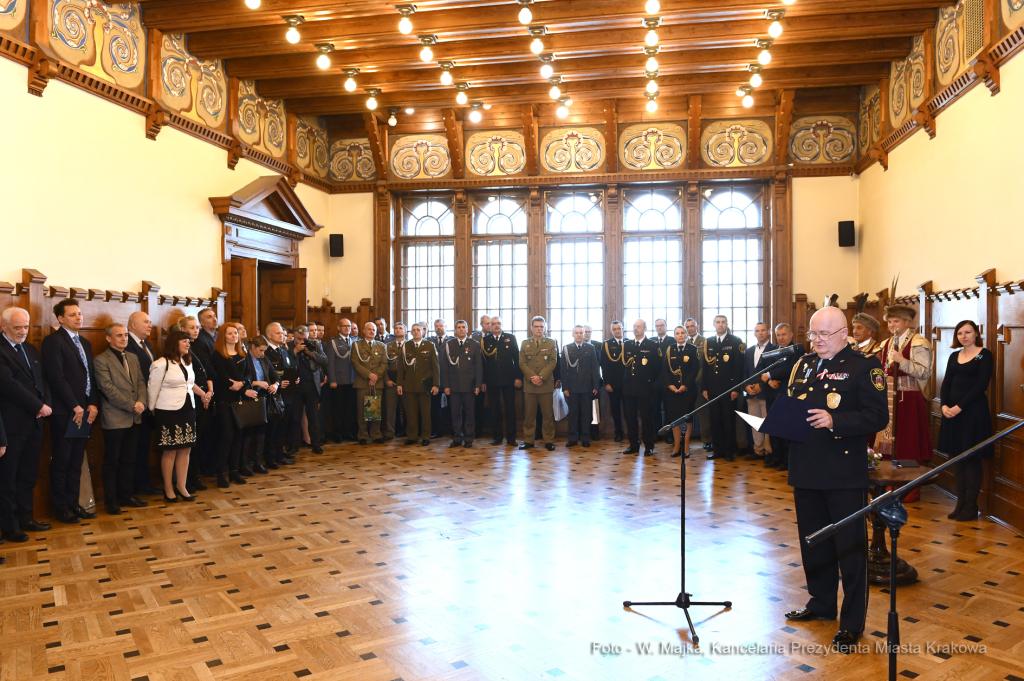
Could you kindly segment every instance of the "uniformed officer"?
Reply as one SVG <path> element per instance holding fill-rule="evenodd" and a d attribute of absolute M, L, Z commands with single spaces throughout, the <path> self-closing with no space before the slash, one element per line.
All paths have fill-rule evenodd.
<path fill-rule="evenodd" d="M 622 323 L 617 320 L 611 323 L 611 337 L 602 344 L 600 350 L 600 360 L 602 376 L 605 391 L 609 397 L 610 411 L 614 427 L 615 436 L 614 441 L 621 442 L 623 438 L 622 416 L 623 383 L 624 367 L 622 363 L 623 336 Z"/>
<path fill-rule="evenodd" d="M 719 315 L 714 318 L 716 336 L 706 339 L 703 355 L 702 380 L 701 389 L 705 399 L 712 400 L 737 384 L 744 378 L 742 374 L 744 361 L 745 344 L 728 330 L 728 319 L 723 315 Z M 735 402 L 739 396 L 739 392 L 732 390 L 728 399 L 721 399 L 709 406 L 710 418 L 714 444 L 714 452 L 708 455 L 708 459 L 724 458 L 728 461 L 734 461 L 737 450 L 736 435 Z"/>
<path fill-rule="evenodd" d="M 593 401 L 593 414 L 590 425 L 590 430 L 591 440 L 599 440 L 599 435 L 601 407 L 601 392 L 600 387 L 604 386 L 603 378 L 599 380 L 599 389 L 598 394 Z M 599 378 L 600 373 L 603 348 L 603 344 L 599 341 L 592 339 L 592 326 L 584 324 L 584 342 L 591 344 L 595 351 L 595 356 L 598 360 Z"/>
<path fill-rule="evenodd" d="M 455 323 L 455 337 L 450 339 L 444 346 L 439 357 L 441 381 L 451 409 L 452 429 L 452 442 L 449 447 L 462 446 L 466 448 L 471 447 L 475 434 L 475 401 L 483 381 L 483 369 L 482 356 L 479 343 L 467 337 L 467 324 L 463 319 Z"/>
<path fill-rule="evenodd" d="M 645 447 L 644 456 L 653 455 L 656 431 L 654 427 L 653 400 L 654 383 L 661 371 L 662 361 L 657 344 L 651 339 L 645 337 L 646 329 L 646 322 L 638 318 L 633 324 L 634 339 L 628 340 L 623 344 L 621 358 L 624 366 L 623 383 L 623 405 L 630 445 L 623 453 L 640 453 L 640 435 L 638 431 L 637 419 L 638 411 L 642 424 L 643 442 Z"/>
<path fill-rule="evenodd" d="M 695 319 L 689 317 L 684 321 L 687 337 L 687 343 L 696 347 L 699 357 L 703 358 L 706 339 L 700 332 L 700 328 Z M 712 449 L 712 437 L 709 412 L 706 408 L 697 412 L 697 423 L 704 450 Z M 697 376 L 698 395 L 695 404 L 695 408 L 700 408 L 707 401 L 700 392 L 703 376 L 703 360 Z"/>
<path fill-rule="evenodd" d="M 407 330 L 405 324 L 397 321 L 394 326 L 394 339 L 386 345 L 387 365 L 387 372 L 384 378 L 384 397 L 382 407 L 384 413 L 382 417 L 383 425 L 383 438 L 385 442 L 396 437 L 396 424 L 399 407 L 405 402 L 398 392 L 398 366 L 400 359 L 401 350 L 407 339 Z"/>
<path fill-rule="evenodd" d="M 428 446 L 431 429 L 430 397 L 439 393 L 440 378 L 438 360 L 434 345 L 423 339 L 423 324 L 416 323 L 411 326 L 412 338 L 403 345 L 398 360 L 398 395 L 403 397 L 407 421 L 407 434 L 406 445 L 413 445 L 419 439 L 422 445 Z"/>
<path fill-rule="evenodd" d="M 542 416 L 543 435 L 546 449 L 553 452 L 555 431 L 552 401 L 555 380 L 553 376 L 558 360 L 558 350 L 554 339 L 543 336 L 546 323 L 544 317 L 536 316 L 531 321 L 532 338 L 523 341 L 519 357 L 519 364 L 523 377 L 524 405 L 524 442 L 519 449 L 530 449 L 535 447 L 536 423 L 536 414 L 539 406 Z"/>
<path fill-rule="evenodd" d="M 662 439 L 670 443 L 673 439 L 673 433 L 666 433 L 663 437 L 658 434 L 665 422 L 664 414 L 665 408 L 665 390 L 667 386 L 667 373 L 663 370 L 655 381 L 652 399 L 652 408 L 655 431 L 655 440 Z M 655 319 L 655 335 L 651 339 L 657 344 L 662 362 L 668 348 L 675 345 L 674 337 L 667 333 L 667 323 L 665 319 Z"/>
<path fill-rule="evenodd" d="M 475 436 L 483 436 L 489 420 L 489 414 L 486 405 L 486 395 L 481 387 L 481 391 L 477 394 L 475 402 Z M 490 325 L 491 317 L 488 315 L 481 315 L 480 320 L 480 328 L 470 334 L 470 338 L 478 342 L 481 346 L 481 352 L 483 348 L 483 339 L 485 335 L 490 334 Z"/>
<path fill-rule="evenodd" d="M 387 320 L 383 317 L 377 317 L 374 322 L 376 328 L 374 340 L 386 344 L 394 340 L 394 335 L 388 332 Z"/>
<path fill-rule="evenodd" d="M 792 346 L 796 346 L 797 352 L 786 359 L 783 364 L 762 375 L 761 379 L 765 392 L 767 409 L 769 412 L 777 396 L 786 392 L 788 379 L 792 371 L 793 367 L 804 353 L 803 345 L 793 341 L 793 333 L 790 325 L 783 322 L 775 326 L 776 343 L 780 348 Z M 767 456 L 763 465 L 767 467 L 773 467 L 780 471 L 788 471 L 788 462 L 789 440 L 775 435 L 770 435 L 771 453 Z"/>
<path fill-rule="evenodd" d="M 592 419 L 592 400 L 597 397 L 600 383 L 599 362 L 594 346 L 584 340 L 585 331 L 582 325 L 576 325 L 572 331 L 574 342 L 566 344 L 559 355 L 561 382 L 561 388 L 568 404 L 568 438 L 567 447 L 575 446 L 580 439 L 584 447 L 590 447 L 590 423 Z"/>
<path fill-rule="evenodd" d="M 328 367 L 327 374 L 331 391 L 330 403 L 331 407 L 332 437 L 337 444 L 346 439 L 354 440 L 355 412 L 355 390 L 353 386 L 353 371 L 351 361 L 351 348 L 352 342 L 350 335 L 352 324 L 347 318 L 340 318 L 337 328 L 338 334 L 324 346 L 328 359 Z"/>
<path fill-rule="evenodd" d="M 815 546 L 807 546 L 803 538 L 865 507 L 869 483 L 866 436 L 885 427 L 888 417 L 885 374 L 878 359 L 861 355 L 847 345 L 846 315 L 838 308 L 826 307 L 812 315 L 808 336 L 815 352 L 797 361 L 789 380 L 789 395 L 808 403 L 808 421 L 815 428 L 804 442 L 791 442 L 788 480 L 793 489 L 802 559 L 810 599 L 804 608 L 786 613 L 787 620 L 804 621 L 816 619 L 833 620 L 837 614 L 837 599 L 840 573 L 845 597 L 839 615 L 839 629 L 832 644 L 842 652 L 850 652 L 850 648 L 863 634 L 868 600 L 867 537 L 865 521 L 851 523 Z"/>
<path fill-rule="evenodd" d="M 353 343 L 351 359 L 356 375 L 353 382 L 356 390 L 356 409 L 359 445 L 367 445 L 367 423 L 364 410 L 364 401 L 367 396 L 382 396 L 384 391 L 384 378 L 387 367 L 386 348 L 382 342 L 374 340 L 378 327 L 372 322 L 367 322 L 363 328 L 363 338 Z M 374 442 L 382 443 L 380 420 L 372 420 L 369 431 Z"/>
<path fill-rule="evenodd" d="M 438 394 L 431 397 L 431 439 L 441 437 L 446 426 L 450 425 L 451 419 L 451 412 L 450 405 L 442 406 L 442 392 L 446 384 L 445 384 L 442 376 Z M 452 337 L 447 334 L 444 321 L 439 318 L 434 321 L 434 335 L 429 337 L 430 342 L 434 345 L 436 354 L 439 360 L 446 344 Z"/>
<path fill-rule="evenodd" d="M 500 317 L 495 316 L 490 319 L 490 332 L 483 336 L 482 351 L 484 362 L 484 381 L 481 390 L 488 393 L 490 418 L 493 435 L 492 445 L 500 445 L 503 437 L 503 427 L 507 445 L 516 446 L 516 432 L 515 389 L 523 387 L 523 375 L 519 365 L 520 357 L 519 347 L 515 335 L 502 332 L 502 325 Z M 504 402 L 504 420 L 502 416 L 502 402 Z"/>

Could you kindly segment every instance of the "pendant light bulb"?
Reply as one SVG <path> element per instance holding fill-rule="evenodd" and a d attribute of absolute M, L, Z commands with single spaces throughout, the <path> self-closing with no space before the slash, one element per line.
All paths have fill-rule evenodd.
<path fill-rule="evenodd" d="M 770 25 L 768 31 L 769 35 L 773 38 L 777 38 L 781 35 L 783 31 L 783 27 L 779 21 L 773 21 Z"/>
<path fill-rule="evenodd" d="M 557 108 L 556 113 L 559 118 L 563 118 L 567 117 L 569 112 L 567 107 L 563 104 Z"/>
<path fill-rule="evenodd" d="M 391 114 L 388 120 L 388 125 L 393 127 L 397 125 L 397 119 L 394 114 Z"/>
<path fill-rule="evenodd" d="M 784 5 L 790 5 L 794 4 L 795 0 L 782 0 Z"/>
<path fill-rule="evenodd" d="M 645 39 L 645 44 L 651 47 L 658 45 L 658 36 L 656 32 L 652 29 L 646 34 Z"/>
<path fill-rule="evenodd" d="M 539 38 L 535 38 L 531 43 L 530 47 L 531 51 L 535 54 L 539 54 L 543 51 L 544 47 L 543 43 Z"/>
<path fill-rule="evenodd" d="M 645 7 L 645 11 L 649 14 L 657 14 L 660 9 L 660 5 L 659 0 L 647 0 Z"/>
<path fill-rule="evenodd" d="M 553 85 L 549 91 L 549 96 L 553 99 L 558 99 L 561 95 L 561 91 L 557 85 Z"/>
<path fill-rule="evenodd" d="M 532 12 L 528 7 L 524 5 L 518 14 L 518 18 L 521 24 L 528 25 L 532 20 Z"/>
<path fill-rule="evenodd" d="M 551 77 L 553 73 L 553 67 L 549 64 L 544 64 L 541 68 L 540 73 L 542 77 L 546 79 Z"/>
<path fill-rule="evenodd" d="M 743 97 L 742 102 L 743 106 L 748 108 L 753 106 L 754 101 L 752 95 L 747 94 Z"/>
<path fill-rule="evenodd" d="M 474 123 L 478 123 L 482 120 L 482 115 L 480 111 L 476 109 L 474 109 L 470 112 L 469 117 L 470 121 Z"/>
<path fill-rule="evenodd" d="M 465 105 L 468 101 L 468 97 L 465 92 L 460 91 L 456 96 L 457 103 L 461 105 Z"/>
<path fill-rule="evenodd" d="M 318 56 L 316 63 L 320 69 L 325 69 L 329 68 L 331 64 L 330 59 L 327 54 L 322 54 Z"/>
<path fill-rule="evenodd" d="M 440 80 L 443 85 L 451 85 L 453 81 L 453 78 L 450 72 L 446 70 L 447 71 L 443 71 Z"/>
<path fill-rule="evenodd" d="M 751 77 L 750 82 L 751 87 L 759 87 L 763 82 L 762 78 L 759 73 L 754 73 Z"/>
<path fill-rule="evenodd" d="M 656 58 L 650 57 L 647 61 L 645 65 L 645 71 L 654 72 L 659 70 L 659 64 Z"/>
<path fill-rule="evenodd" d="M 373 110 L 377 109 L 377 101 L 375 97 L 371 96 L 366 100 L 366 105 L 368 109 Z"/>
<path fill-rule="evenodd" d="M 649 93 L 654 93 L 658 91 L 658 83 L 654 80 L 649 80 L 646 86 L 646 91 Z"/>
<path fill-rule="evenodd" d="M 433 53 L 429 46 L 424 46 L 420 53 L 420 57 L 423 62 L 429 62 L 433 60 Z"/>
<path fill-rule="evenodd" d="M 658 107 L 657 103 L 654 99 L 647 101 L 646 108 L 647 111 L 652 113 L 656 111 Z"/>
<path fill-rule="evenodd" d="M 758 61 L 761 65 L 765 65 L 769 64 L 771 60 L 771 56 L 770 52 L 765 48 L 758 56 Z"/>
<path fill-rule="evenodd" d="M 245 3 L 248 8 L 254 10 L 259 8 L 261 3 L 260 0 L 245 0 Z"/>
<path fill-rule="evenodd" d="M 403 16 L 398 25 L 399 31 L 403 34 L 407 35 L 411 33 L 413 28 L 412 22 L 407 16 Z"/>
<path fill-rule="evenodd" d="M 353 92 L 356 88 L 356 83 L 354 79 L 350 76 L 344 83 L 344 87 L 346 91 Z"/>
<path fill-rule="evenodd" d="M 286 39 L 289 43 L 293 44 L 298 43 L 300 39 L 300 35 L 298 31 L 295 27 L 290 27 L 286 33 Z"/>
<path fill-rule="evenodd" d="M 409 107 L 405 109 L 405 113 L 409 115 L 413 114 L 415 110 L 414 108 L 410 107 Z"/>

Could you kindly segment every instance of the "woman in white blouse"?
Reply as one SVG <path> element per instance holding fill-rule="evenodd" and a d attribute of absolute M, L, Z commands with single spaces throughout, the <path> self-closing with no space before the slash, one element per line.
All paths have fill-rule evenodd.
<path fill-rule="evenodd" d="M 165 502 L 176 503 L 181 499 L 193 502 L 195 498 L 186 491 L 187 472 L 191 447 L 196 441 L 196 388 L 189 335 L 173 326 L 165 340 L 161 357 L 151 364 L 148 388 L 148 406 L 153 411 L 158 440 L 157 448 L 162 451 L 161 467 L 163 475 Z M 178 488 L 173 486 L 175 472 Z"/>

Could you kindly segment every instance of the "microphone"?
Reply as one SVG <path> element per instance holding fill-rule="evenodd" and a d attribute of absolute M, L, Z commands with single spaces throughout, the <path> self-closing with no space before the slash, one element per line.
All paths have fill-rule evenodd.
<path fill-rule="evenodd" d="M 773 360 L 790 355 L 794 355 L 798 353 L 799 345 L 790 345 L 771 351 L 762 353 L 761 358 L 762 360 L 766 359 Z"/>

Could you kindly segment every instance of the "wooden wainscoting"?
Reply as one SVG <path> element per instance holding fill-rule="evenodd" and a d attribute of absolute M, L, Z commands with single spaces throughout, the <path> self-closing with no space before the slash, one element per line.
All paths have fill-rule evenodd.
<path fill-rule="evenodd" d="M 1004 429 L 1024 418 L 1024 338 L 1024 280 L 989 288 L 994 304 L 989 307 L 995 319 L 990 322 L 991 333 L 985 334 L 992 341 L 995 358 L 995 384 L 990 390 L 990 400 L 995 416 L 995 428 Z M 1024 528 L 1024 441 L 1017 434 L 1006 437 L 997 444 L 995 455 L 988 470 L 984 489 L 988 491 L 986 513 L 1019 529 Z"/>
<path fill-rule="evenodd" d="M 325 339 L 329 339 L 337 335 L 337 324 L 343 318 L 348 318 L 359 330 L 367 322 L 372 322 L 375 315 L 374 309 L 369 298 L 361 299 L 358 308 L 345 307 L 335 310 L 331 301 L 323 297 L 321 306 L 309 306 L 307 310 L 307 319 L 312 322 L 316 322 L 325 325 Z"/>

